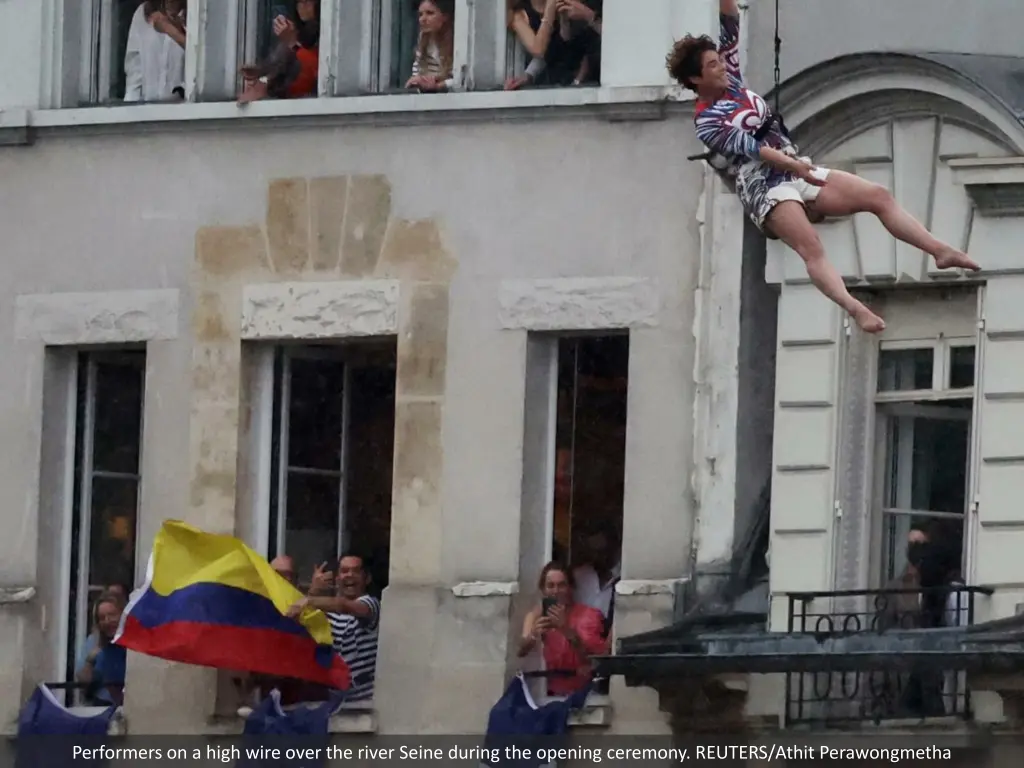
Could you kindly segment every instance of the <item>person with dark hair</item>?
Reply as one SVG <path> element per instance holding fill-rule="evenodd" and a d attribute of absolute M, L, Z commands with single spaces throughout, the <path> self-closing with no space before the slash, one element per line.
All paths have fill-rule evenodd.
<path fill-rule="evenodd" d="M 451 90 L 455 83 L 453 72 L 454 38 L 453 33 L 455 6 L 454 0 L 417 0 L 419 27 L 419 35 L 412 68 L 412 73 L 405 87 L 423 92 L 438 92 Z"/>
<path fill-rule="evenodd" d="M 717 44 L 709 36 L 687 37 L 675 43 L 667 58 L 667 70 L 678 83 L 696 92 L 695 125 L 698 139 L 709 149 L 708 162 L 736 187 L 741 203 L 752 222 L 770 238 L 782 240 L 803 259 L 810 279 L 822 293 L 849 313 L 863 331 L 877 333 L 885 328 L 884 321 L 849 293 L 839 272 L 827 261 L 824 248 L 812 224 L 829 217 L 842 217 L 860 213 L 873 213 L 893 236 L 933 256 L 937 269 L 961 268 L 977 272 L 981 268 L 963 252 L 940 241 L 898 204 L 888 189 L 847 172 L 819 167 L 800 153 L 781 120 L 761 96 L 745 87 L 739 65 L 739 15 L 737 0 L 720 0 L 720 38 Z"/>
<path fill-rule="evenodd" d="M 527 656 L 540 646 L 542 650 L 546 671 L 571 673 L 565 676 L 552 676 L 547 679 L 548 695 L 568 695 L 580 689 L 590 681 L 590 657 L 608 652 L 608 641 L 604 634 L 604 618 L 598 609 L 574 601 L 574 580 L 572 572 L 560 563 L 551 561 L 542 569 L 538 583 L 543 599 L 525 618 L 518 656 Z"/>
<path fill-rule="evenodd" d="M 573 37 L 572 20 L 569 16 L 570 6 L 566 5 L 565 0 L 510 0 L 507 8 L 508 26 L 529 56 L 527 75 L 506 84 L 506 90 L 515 90 L 529 82 L 536 85 L 565 86 L 576 84 L 587 72 L 587 41 L 581 37 Z"/>
<path fill-rule="evenodd" d="M 298 617 L 308 606 L 325 612 L 330 625 L 335 649 L 349 666 L 352 682 L 346 697 L 347 702 L 367 701 L 373 698 L 379 628 L 380 600 L 367 593 L 371 578 L 364 556 L 354 553 L 345 553 L 338 560 L 337 574 L 333 581 L 336 592 L 332 595 L 310 595 L 296 602 L 289 610 L 288 615 Z M 325 563 L 314 571 L 312 585 L 327 583 Z"/>
<path fill-rule="evenodd" d="M 293 0 L 293 13 L 291 18 L 279 14 L 273 21 L 273 32 L 278 41 L 267 59 L 259 65 L 242 67 L 243 90 L 238 100 L 240 105 L 265 98 L 299 98 L 316 95 L 319 69 L 320 0 Z"/>

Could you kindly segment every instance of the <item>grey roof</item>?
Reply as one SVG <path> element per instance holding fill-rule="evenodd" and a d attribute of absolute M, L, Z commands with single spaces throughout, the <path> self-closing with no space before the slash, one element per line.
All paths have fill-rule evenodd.
<path fill-rule="evenodd" d="M 1024 122 L 1024 57 L 967 54 L 923 53 L 917 55 L 921 58 L 929 60 L 955 71 L 997 99 L 1019 120 Z"/>

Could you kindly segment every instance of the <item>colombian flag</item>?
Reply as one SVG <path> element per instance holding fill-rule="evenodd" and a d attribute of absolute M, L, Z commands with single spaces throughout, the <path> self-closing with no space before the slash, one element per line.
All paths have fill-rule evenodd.
<path fill-rule="evenodd" d="M 156 536 L 144 586 L 132 594 L 113 642 L 136 652 L 182 663 L 302 679 L 344 690 L 350 686 L 349 668 L 333 648 L 329 624 L 324 613 L 308 607 L 298 619 L 289 619 L 284 613 L 303 596 L 272 569 L 267 561 L 235 537 L 206 533 L 178 521 L 166 521 Z"/>

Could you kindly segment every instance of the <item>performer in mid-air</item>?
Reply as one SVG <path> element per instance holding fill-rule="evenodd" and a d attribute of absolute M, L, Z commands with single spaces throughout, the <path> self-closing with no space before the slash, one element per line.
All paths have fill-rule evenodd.
<path fill-rule="evenodd" d="M 896 201 L 887 189 L 850 173 L 815 166 L 808 157 L 802 157 L 779 118 L 762 97 L 745 87 L 739 65 L 739 13 L 736 0 L 720 0 L 720 39 L 717 43 L 707 35 L 685 38 L 675 43 L 666 61 L 669 72 L 677 82 L 696 93 L 695 123 L 697 137 L 710 151 L 707 161 L 733 183 L 748 217 L 769 237 L 782 240 L 802 257 L 811 280 L 821 292 L 849 313 L 863 331 L 877 333 L 885 328 L 884 321 L 849 293 L 840 274 L 828 260 L 813 224 L 827 217 L 841 217 L 859 213 L 873 213 L 893 236 L 933 256 L 938 269 L 961 268 L 976 272 L 981 268 L 963 252 L 936 239 Z"/>

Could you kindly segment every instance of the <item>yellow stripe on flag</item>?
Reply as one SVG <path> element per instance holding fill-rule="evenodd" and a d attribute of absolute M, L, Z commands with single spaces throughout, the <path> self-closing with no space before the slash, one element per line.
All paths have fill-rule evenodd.
<path fill-rule="evenodd" d="M 165 521 L 154 539 L 152 574 L 149 587 L 158 594 L 164 596 L 194 584 L 213 583 L 248 591 L 266 598 L 283 614 L 304 595 L 276 572 L 264 558 L 235 537 L 207 533 L 179 521 Z M 332 645 L 330 629 L 325 613 L 308 608 L 298 620 L 318 643 L 324 645 Z"/>

